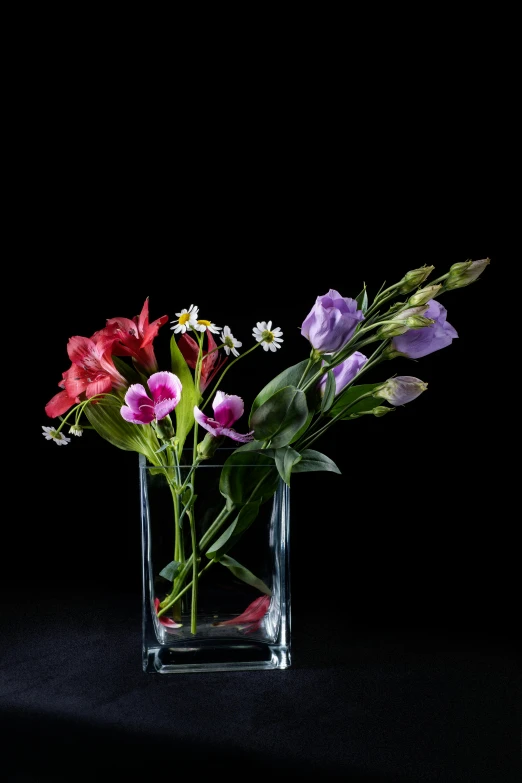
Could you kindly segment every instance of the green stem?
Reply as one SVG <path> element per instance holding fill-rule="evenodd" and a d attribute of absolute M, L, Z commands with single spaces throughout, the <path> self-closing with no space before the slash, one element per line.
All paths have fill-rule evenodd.
<path fill-rule="evenodd" d="M 352 407 L 363 399 L 373 396 L 373 392 L 369 392 L 362 395 L 347 405 L 335 416 L 331 418 L 329 422 L 316 432 L 304 440 L 302 444 L 300 445 L 299 450 L 307 448 L 339 419 L 343 416 L 348 409 Z"/>
<path fill-rule="evenodd" d="M 257 342 L 255 345 L 244 353 L 237 357 L 231 362 L 226 367 L 221 374 L 217 382 L 214 386 L 206 401 L 201 405 L 201 410 L 203 410 L 211 399 L 218 388 L 223 378 L 226 373 L 234 364 L 257 348 L 262 344 Z"/>
<path fill-rule="evenodd" d="M 363 375 L 370 369 L 383 361 L 382 353 L 389 341 L 386 340 L 376 349 L 354 378 L 343 388 L 342 393 L 357 380 L 358 382 Z M 324 414 L 320 413 L 318 417 L 314 423 L 294 446 L 297 451 L 300 451 L 307 446 L 328 428 L 329 424 L 316 431 L 317 426 L 320 424 L 324 417 Z M 362 396 L 356 399 L 358 401 L 363 397 Z"/>
<path fill-rule="evenodd" d="M 197 542 L 194 515 L 191 509 L 188 513 L 190 524 L 193 561 L 192 578 L 192 589 L 191 612 L 191 632 L 194 636 L 197 631 L 197 609 L 198 587 L 198 571 L 197 567 L 198 563 L 197 552 Z"/>
<path fill-rule="evenodd" d="M 157 615 L 160 616 L 178 601 L 178 587 L 183 584 L 193 564 L 194 558 L 194 552 L 187 558 L 179 575 L 175 580 L 176 585 L 168 597 L 160 604 L 161 608 Z M 202 537 L 199 543 L 199 551 L 203 551 L 236 507 L 234 503 L 229 510 L 225 505 L 207 531 Z"/>
<path fill-rule="evenodd" d="M 297 385 L 297 388 L 300 389 L 301 384 L 306 376 L 310 368 L 313 363 L 313 361 L 312 357 L 310 357 L 305 368 Z"/>
<path fill-rule="evenodd" d="M 192 580 L 176 595 L 176 600 L 180 599 L 181 597 L 189 591 L 192 586 Z M 207 564 L 199 571 L 198 576 L 198 581 L 206 570 L 217 561 L 209 560 Z M 162 609 L 158 612 L 158 616 L 161 616 L 168 607 L 168 606 L 164 608 L 166 609 Z"/>

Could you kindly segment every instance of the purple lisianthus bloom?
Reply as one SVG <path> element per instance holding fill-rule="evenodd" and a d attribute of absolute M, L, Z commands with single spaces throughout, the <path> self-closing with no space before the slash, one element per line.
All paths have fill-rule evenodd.
<path fill-rule="evenodd" d="M 413 359 L 418 359 L 450 345 L 453 339 L 458 337 L 457 331 L 446 321 L 447 309 L 435 300 L 430 300 L 428 310 L 423 314 L 427 318 L 433 319 L 435 323 L 425 327 L 409 330 L 393 339 L 392 346 L 395 351 Z"/>
<path fill-rule="evenodd" d="M 364 319 L 364 314 L 358 307 L 355 299 L 343 297 L 335 290 L 331 289 L 327 294 L 317 297 L 315 304 L 303 323 L 301 329 L 302 335 L 308 339 L 315 350 L 320 353 L 332 353 L 341 349 L 352 337 L 359 322 Z"/>
<path fill-rule="evenodd" d="M 139 424 L 151 424 L 154 420 L 159 421 L 172 412 L 179 402 L 181 397 L 182 385 L 178 377 L 173 373 L 166 371 L 162 371 L 153 374 L 148 378 L 147 383 L 152 394 L 151 400 L 142 384 L 134 384 L 129 387 L 125 395 L 126 406 L 122 406 L 120 410 L 121 416 L 128 422 Z"/>
<path fill-rule="evenodd" d="M 398 376 L 388 380 L 384 386 L 374 391 L 374 396 L 386 400 L 395 406 L 404 405 L 420 396 L 427 388 L 428 384 L 413 376 Z"/>
<path fill-rule="evenodd" d="M 368 360 L 366 356 L 359 351 L 355 351 L 352 355 L 332 369 L 336 385 L 335 396 L 339 395 L 342 390 L 352 381 L 363 366 Z M 327 379 L 327 374 L 324 374 L 319 382 L 320 396 L 324 395 Z M 324 360 L 322 365 L 325 366 Z"/>
<path fill-rule="evenodd" d="M 235 441 L 245 443 L 253 440 L 253 432 L 245 434 L 241 434 L 232 429 L 232 425 L 243 415 L 244 409 L 244 405 L 243 401 L 239 396 L 226 394 L 217 390 L 212 403 L 215 418 L 208 417 L 196 406 L 194 406 L 194 416 L 196 421 L 203 427 L 214 437 L 226 436 Z"/>

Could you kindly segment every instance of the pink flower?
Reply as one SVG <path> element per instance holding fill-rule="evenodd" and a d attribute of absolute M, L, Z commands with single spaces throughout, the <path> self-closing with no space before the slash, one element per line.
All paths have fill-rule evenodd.
<path fill-rule="evenodd" d="M 45 407 L 45 411 L 49 417 L 54 418 L 63 414 L 73 405 L 96 395 L 110 392 L 113 387 L 121 389 L 127 387 L 127 381 L 117 370 L 111 357 L 112 347 L 115 337 L 99 332 L 94 334 L 92 338 L 74 336 L 69 339 L 67 347 L 67 352 L 72 362 L 71 368 L 62 374 L 62 380 L 58 385 L 65 389 L 53 397 Z"/>
<path fill-rule="evenodd" d="M 242 614 L 232 619 L 213 624 L 216 626 L 223 626 L 234 625 L 238 626 L 240 630 L 244 630 L 249 633 L 259 629 L 266 614 L 269 608 L 270 600 L 270 596 L 263 595 L 252 602 Z"/>
<path fill-rule="evenodd" d="M 158 618 L 159 622 L 165 627 L 170 628 L 178 628 L 182 627 L 182 624 L 176 622 L 171 618 L 166 617 L 162 616 Z M 160 602 L 158 598 L 154 598 L 154 602 L 156 614 L 158 614 L 160 607 Z"/>
<path fill-rule="evenodd" d="M 220 391 L 217 391 L 212 402 L 215 418 L 208 417 L 196 406 L 194 406 L 194 416 L 196 421 L 209 432 L 214 437 L 226 436 L 235 441 L 245 443 L 253 440 L 253 431 L 246 434 L 237 433 L 231 426 L 243 415 L 244 409 L 244 405 L 243 401 L 239 396 L 226 394 Z"/>
<path fill-rule="evenodd" d="M 178 377 L 171 372 L 164 371 L 155 373 L 149 377 L 147 383 L 152 394 L 152 401 L 142 384 L 134 384 L 129 387 L 125 396 L 126 406 L 122 406 L 120 411 L 123 418 L 129 422 L 139 424 L 149 424 L 154 420 L 158 421 L 166 417 L 177 406 L 181 397 L 182 385 Z"/>

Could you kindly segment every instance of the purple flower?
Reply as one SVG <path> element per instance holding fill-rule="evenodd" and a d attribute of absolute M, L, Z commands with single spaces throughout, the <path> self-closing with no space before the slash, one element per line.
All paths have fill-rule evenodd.
<path fill-rule="evenodd" d="M 308 339 L 315 350 L 320 353 L 332 353 L 341 349 L 352 337 L 359 322 L 365 319 L 362 310 L 357 309 L 357 303 L 355 299 L 343 297 L 335 290 L 331 289 L 326 295 L 317 297 L 315 304 L 303 323 L 301 329 L 302 335 Z"/>
<path fill-rule="evenodd" d="M 336 387 L 335 397 L 352 381 L 363 366 L 368 360 L 366 356 L 359 351 L 355 351 L 352 355 L 332 369 L 334 375 Z M 324 395 L 327 379 L 327 374 L 324 374 L 319 382 L 321 396 Z M 323 367 L 326 364 L 323 360 Z"/>
<path fill-rule="evenodd" d="M 436 322 L 423 328 L 409 330 L 403 334 L 395 337 L 392 342 L 393 349 L 397 352 L 413 359 L 417 359 L 439 350 L 451 344 L 452 340 L 458 337 L 457 331 L 446 321 L 447 311 L 440 303 L 434 300 L 430 300 L 428 310 L 424 313 L 425 317 L 432 319 Z"/>
<path fill-rule="evenodd" d="M 375 391 L 373 396 L 384 399 L 395 406 L 407 404 L 415 399 L 427 389 L 427 383 L 415 377 L 409 376 L 398 376 L 388 380 L 385 385 Z"/>
<path fill-rule="evenodd" d="M 125 402 L 128 404 L 120 409 L 121 415 L 128 422 L 139 424 L 149 424 L 155 420 L 158 421 L 166 417 L 179 403 L 181 396 L 182 385 L 178 377 L 171 372 L 161 371 L 150 376 L 147 381 L 153 399 L 151 400 L 142 384 L 134 384 L 129 387 L 125 395 Z"/>
<path fill-rule="evenodd" d="M 194 416 L 196 421 L 203 427 L 214 437 L 226 436 L 235 441 L 245 443 L 253 440 L 253 432 L 246 434 L 237 433 L 231 426 L 243 415 L 244 409 L 244 405 L 243 401 L 239 396 L 226 394 L 217 390 L 212 403 L 215 418 L 208 417 L 196 406 L 194 406 Z"/>

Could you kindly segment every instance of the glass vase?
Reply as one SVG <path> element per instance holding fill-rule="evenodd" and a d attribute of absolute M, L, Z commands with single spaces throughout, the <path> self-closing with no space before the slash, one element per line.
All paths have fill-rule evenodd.
<path fill-rule="evenodd" d="M 254 458 L 231 468 L 226 461 L 234 449 L 219 449 L 212 458 L 193 467 L 191 450 L 177 466 L 154 468 L 139 456 L 141 503 L 143 577 L 143 668 L 145 672 L 163 674 L 238 670 L 287 669 L 291 661 L 290 645 L 289 488 L 274 472 L 274 467 L 259 467 Z M 223 468 L 226 463 L 228 482 L 240 492 L 255 475 L 271 488 L 258 504 L 233 505 L 223 493 Z"/>

